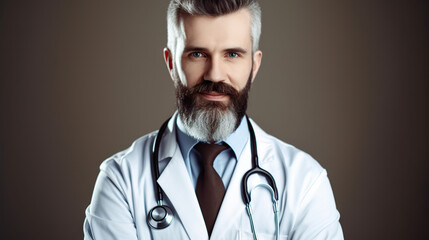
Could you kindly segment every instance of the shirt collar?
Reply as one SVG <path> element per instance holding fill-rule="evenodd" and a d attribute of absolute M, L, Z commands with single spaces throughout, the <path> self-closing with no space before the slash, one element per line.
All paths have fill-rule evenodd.
<path fill-rule="evenodd" d="M 223 141 L 228 144 L 233 151 L 237 160 L 239 159 L 249 138 L 248 124 L 245 117 L 243 117 L 238 128 L 228 137 Z M 187 134 L 187 133 L 179 114 L 176 122 L 178 131 L 176 136 L 182 155 L 185 160 L 189 158 L 189 154 L 191 150 L 198 142 L 198 140 Z"/>

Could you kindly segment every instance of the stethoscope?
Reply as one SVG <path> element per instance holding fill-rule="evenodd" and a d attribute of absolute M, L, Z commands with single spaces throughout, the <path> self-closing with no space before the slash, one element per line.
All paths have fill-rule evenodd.
<path fill-rule="evenodd" d="M 247 212 L 249 216 L 251 228 L 253 235 L 253 239 L 257 240 L 251 205 L 250 204 L 252 192 L 258 188 L 265 188 L 270 192 L 272 200 L 275 224 L 275 229 L 276 239 L 279 239 L 278 201 L 278 193 L 275 181 L 272 175 L 267 171 L 261 168 L 259 164 L 256 143 L 255 132 L 249 119 L 246 115 L 250 136 L 251 151 L 252 159 L 252 168 L 244 174 L 242 181 L 242 192 L 243 200 L 246 205 Z M 167 119 L 160 128 L 156 137 L 152 151 L 152 161 L 151 165 L 155 188 L 157 193 L 156 197 L 157 205 L 148 212 L 147 221 L 150 226 L 155 229 L 162 229 L 168 227 L 172 222 L 174 218 L 173 210 L 167 206 L 163 204 L 163 191 L 156 181 L 159 177 L 159 165 L 158 167 L 159 150 L 162 136 L 167 126 L 170 119 Z M 249 191 L 247 184 L 249 177 L 254 174 L 258 174 L 264 176 L 269 184 L 258 184 Z"/>

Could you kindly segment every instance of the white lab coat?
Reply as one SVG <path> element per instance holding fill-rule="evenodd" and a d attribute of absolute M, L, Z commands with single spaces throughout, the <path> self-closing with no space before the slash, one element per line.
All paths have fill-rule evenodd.
<path fill-rule="evenodd" d="M 176 127 L 175 120 L 176 114 L 169 123 L 161 142 L 159 162 L 161 175 L 157 181 L 165 193 L 164 202 L 174 211 L 175 217 L 170 227 L 159 230 L 150 228 L 147 223 L 147 214 L 156 204 L 155 192 L 151 170 L 151 154 L 156 131 L 135 141 L 130 148 L 107 159 L 101 164 L 91 203 L 87 208 L 84 226 L 85 239 L 107 240 L 150 239 L 205 239 L 209 238 L 194 189 L 186 169 L 180 149 L 176 141 Z M 344 239 L 330 184 L 325 170 L 309 155 L 267 134 L 252 121 L 256 136 L 260 166 L 270 172 L 275 179 L 279 193 L 279 207 L 280 239 L 302 239 L 306 240 L 325 239 Z M 210 239 L 253 239 L 249 219 L 242 198 L 242 175 L 251 168 L 251 154 L 250 145 L 248 140 L 235 169 L 216 220 Z M 270 195 L 268 191 L 258 187 L 252 194 L 252 205 L 258 239 L 274 239 L 275 227 Z M 263 178 L 254 175 L 249 182 L 249 190 L 256 184 L 265 182 Z"/>

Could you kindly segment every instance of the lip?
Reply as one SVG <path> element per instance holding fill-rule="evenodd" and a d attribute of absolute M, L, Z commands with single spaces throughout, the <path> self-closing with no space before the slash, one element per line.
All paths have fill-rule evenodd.
<path fill-rule="evenodd" d="M 200 93 L 200 95 L 204 97 L 206 99 L 212 101 L 223 101 L 228 99 L 229 97 L 229 95 L 213 91 L 206 93 Z"/>

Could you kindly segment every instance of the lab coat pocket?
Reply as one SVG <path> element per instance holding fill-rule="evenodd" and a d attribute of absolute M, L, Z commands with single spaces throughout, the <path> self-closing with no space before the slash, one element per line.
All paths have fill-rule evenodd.
<path fill-rule="evenodd" d="M 238 238 L 238 240 L 254 240 L 252 232 L 243 231 L 239 231 Z M 258 240 L 276 240 L 276 236 L 274 235 L 262 233 L 256 233 L 257 237 Z M 287 240 L 287 235 L 279 235 L 279 240 Z"/>

